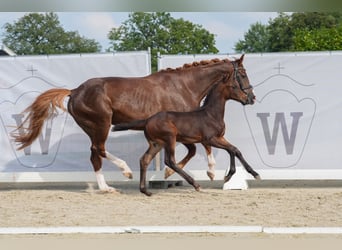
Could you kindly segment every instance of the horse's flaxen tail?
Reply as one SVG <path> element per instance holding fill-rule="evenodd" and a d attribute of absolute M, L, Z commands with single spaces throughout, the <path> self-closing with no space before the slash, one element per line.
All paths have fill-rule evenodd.
<path fill-rule="evenodd" d="M 112 129 L 112 131 L 122 131 L 131 129 L 134 130 L 141 130 L 145 127 L 146 121 L 147 120 L 138 120 L 128 123 L 123 123 L 115 125 Z"/>
<path fill-rule="evenodd" d="M 71 90 L 65 89 L 51 89 L 39 95 L 32 104 L 23 111 L 23 113 L 28 113 L 28 115 L 21 125 L 20 124 L 16 130 L 17 131 L 21 130 L 20 133 L 14 134 L 13 135 L 15 142 L 19 144 L 18 150 L 22 149 L 32 144 L 32 143 L 39 135 L 42 129 L 45 120 L 52 116 L 56 111 L 57 107 L 66 112 L 63 102 L 65 98 L 71 94 Z M 25 127 L 25 124 L 28 124 L 28 127 Z"/>

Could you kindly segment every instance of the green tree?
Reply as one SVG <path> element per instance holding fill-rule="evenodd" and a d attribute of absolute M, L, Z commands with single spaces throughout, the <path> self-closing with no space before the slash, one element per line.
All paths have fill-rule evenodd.
<path fill-rule="evenodd" d="M 64 30 L 59 21 L 57 14 L 53 13 L 39 14 L 41 13 L 31 13 L 24 16 L 12 24 L 7 22 L 4 26 L 5 29 L 3 43 L 19 55 L 46 54 L 77 53 L 99 52 L 102 49 L 99 43 L 92 39 L 88 39 L 79 35 L 78 31 L 70 31 L 68 32 Z"/>
<path fill-rule="evenodd" d="M 219 51 L 215 46 L 215 37 L 201 26 L 182 19 L 176 19 L 171 17 L 170 13 L 161 12 L 153 13 L 134 12 L 130 14 L 128 20 L 122 23 L 118 28 L 114 28 L 109 32 L 108 36 L 111 45 L 108 51 L 125 51 L 144 50 L 151 49 L 152 61 L 152 69 L 154 72 L 157 68 L 157 53 L 167 54 L 190 53 L 188 54 L 207 53 L 216 53 Z"/>
<path fill-rule="evenodd" d="M 269 52 L 275 52 L 290 51 L 292 46 L 292 42 L 293 30 L 291 24 L 291 18 L 288 14 L 281 13 L 275 18 L 270 20 L 269 23 L 268 28 L 267 26 L 269 37 Z"/>
<path fill-rule="evenodd" d="M 299 51 L 321 51 L 325 50 L 327 51 L 338 50 L 342 50 L 342 25 L 338 26 L 340 27 L 334 28 L 324 28 L 312 30 L 305 29 L 303 30 L 296 30 L 293 41 L 294 43 L 294 50 Z"/>
<path fill-rule="evenodd" d="M 340 37 L 339 32 L 342 21 L 342 12 L 299 12 L 289 14 L 283 13 L 279 13 L 277 17 L 269 20 L 268 25 L 265 25 L 267 30 L 266 32 L 262 33 L 255 26 L 258 24 L 253 24 L 249 30 L 245 34 L 244 39 L 238 41 L 235 46 L 237 50 L 243 50 L 246 52 L 273 52 L 311 50 L 324 50 L 338 48 L 339 41 L 336 41 L 335 37 Z M 264 44 L 268 45 L 264 47 L 260 47 L 260 41 L 264 41 L 267 40 Z"/>
<path fill-rule="evenodd" d="M 267 26 L 258 22 L 256 23 L 251 25 L 250 29 L 244 34 L 244 40 L 239 40 L 235 45 L 235 50 L 239 52 L 249 52 L 253 53 L 260 52 L 268 51 L 269 49 L 269 43 L 268 45 L 269 36 Z"/>

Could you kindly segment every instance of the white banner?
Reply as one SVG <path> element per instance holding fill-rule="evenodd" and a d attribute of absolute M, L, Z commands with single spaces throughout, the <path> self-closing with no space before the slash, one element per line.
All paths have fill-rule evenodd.
<path fill-rule="evenodd" d="M 245 106 L 230 100 L 226 105 L 225 119 L 227 128 L 225 137 L 234 145 L 238 147 L 251 166 L 257 170 L 280 170 L 286 170 L 293 173 L 304 170 L 319 170 L 323 173 L 328 170 L 342 170 L 342 155 L 339 151 L 342 147 L 342 129 L 341 125 L 342 105 L 342 80 L 342 52 L 323 53 L 284 53 L 250 54 L 245 55 L 244 65 L 257 98 L 257 102 L 253 105 Z M 159 64 L 160 68 L 177 67 L 189 62 L 215 58 L 227 58 L 227 55 L 199 55 L 169 56 L 165 55 L 160 57 Z M 197 150 L 198 154 L 191 160 L 186 168 L 194 170 L 205 169 L 207 165 L 206 154 L 199 144 Z M 214 153 L 218 169 L 226 170 L 229 166 L 229 158 L 227 152 L 215 148 Z M 185 154 L 185 148 L 181 145 L 177 145 L 177 159 Z M 334 179 L 342 179 L 341 172 L 332 171 L 335 175 L 327 178 Z M 294 174 L 290 178 L 305 178 L 309 175 L 298 176 Z M 321 178 L 326 178 L 324 173 Z M 234 55 L 228 57 L 233 59 Z"/>
<path fill-rule="evenodd" d="M 245 106 L 233 101 L 227 102 L 225 119 L 227 128 L 225 137 L 234 145 L 239 148 L 248 162 L 260 173 L 262 178 L 290 178 L 301 179 L 310 176 L 316 179 L 342 179 L 342 156 L 339 152 L 342 142 L 342 130 L 340 124 L 342 105 L 340 94 L 342 90 L 341 78 L 342 52 L 332 53 L 289 53 L 247 54 L 243 61 L 258 101 L 253 105 Z M 69 173 L 86 173 L 91 181 L 95 179 L 90 160 L 90 141 L 70 115 L 62 112 L 51 121 L 47 122 L 39 139 L 23 151 L 16 151 L 9 135 L 22 120 L 21 112 L 41 93 L 54 87 L 75 88 L 89 78 L 107 76 L 144 76 L 150 74 L 150 56 L 148 52 L 48 56 L 0 57 L 0 181 L 9 181 L 52 180 L 65 181 L 86 180 L 83 175 L 70 177 Z M 148 146 L 141 132 L 127 132 L 110 133 L 106 146 L 108 151 L 126 161 L 133 171 L 137 172 L 139 168 L 139 159 Z M 215 58 L 227 58 L 227 55 L 179 55 L 175 56 L 160 56 L 158 68 L 177 67 L 189 62 Z M 201 145 L 197 145 L 197 153 L 186 168 L 196 175 L 197 171 L 205 172 L 207 165 L 206 155 Z M 217 168 L 223 172 L 229 167 L 229 158 L 226 151 L 214 149 Z M 107 180 L 114 180 L 121 175 L 116 167 L 104 160 L 104 170 L 118 175 L 106 176 Z M 185 148 L 178 144 L 176 155 L 178 160 L 185 155 Z M 55 178 L 49 178 L 50 173 L 61 173 Z M 228 58 L 238 57 L 241 55 L 232 55 Z M 291 174 L 284 175 L 284 170 Z M 273 174 L 266 174 L 267 170 Z"/>
<path fill-rule="evenodd" d="M 8 174 L 2 176 L 13 176 L 13 179 L 18 178 L 18 173 L 28 172 L 41 174 L 51 172 L 82 172 L 90 171 L 94 176 L 90 158 L 90 141 L 88 137 L 67 112 L 61 111 L 59 115 L 50 120 L 46 123 L 40 136 L 33 144 L 23 150 L 17 151 L 10 135 L 17 125 L 21 123 L 23 119 L 22 111 L 31 104 L 39 94 L 49 89 L 58 87 L 71 89 L 75 88 L 88 79 L 95 77 L 118 76 L 128 77 L 145 76 L 151 73 L 149 51 L 133 52 L 96 54 L 37 56 L 0 57 L 0 147 L 1 151 L 0 160 L 0 174 Z M 107 143 L 107 150 L 125 160 L 133 169 L 138 167 L 139 158 L 146 148 L 146 143 L 142 132 L 131 132 L 129 133 L 110 133 Z M 104 161 L 104 170 L 118 170 L 113 164 Z"/>

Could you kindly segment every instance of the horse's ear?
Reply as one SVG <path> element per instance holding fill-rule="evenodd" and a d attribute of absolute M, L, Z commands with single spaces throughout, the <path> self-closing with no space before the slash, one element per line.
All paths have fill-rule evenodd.
<path fill-rule="evenodd" d="M 242 54 L 239 60 L 239 64 L 242 64 L 245 54 Z"/>

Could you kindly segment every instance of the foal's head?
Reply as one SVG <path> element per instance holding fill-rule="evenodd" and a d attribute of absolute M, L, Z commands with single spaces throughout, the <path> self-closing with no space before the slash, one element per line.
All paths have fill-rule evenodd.
<path fill-rule="evenodd" d="M 230 73 L 228 77 L 224 80 L 227 87 L 227 92 L 229 89 L 229 93 L 227 97 L 228 99 L 232 99 L 238 101 L 244 105 L 249 104 L 254 104 L 255 100 L 255 96 L 253 92 L 253 87 L 250 85 L 248 77 L 245 69 L 242 63 L 243 62 L 244 54 L 240 57 L 241 58 L 231 62 L 233 67 L 233 69 Z"/>

